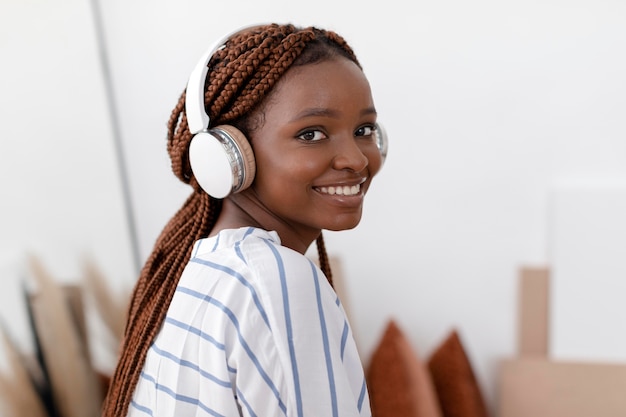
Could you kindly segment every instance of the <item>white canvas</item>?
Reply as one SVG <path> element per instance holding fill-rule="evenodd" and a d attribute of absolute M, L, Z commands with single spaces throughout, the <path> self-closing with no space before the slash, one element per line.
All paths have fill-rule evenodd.
<path fill-rule="evenodd" d="M 624 327 L 626 316 L 626 185 L 600 184 L 598 185 L 562 186 L 555 189 L 553 195 L 551 213 L 550 263 L 553 269 L 550 297 L 550 354 L 553 359 L 579 359 L 599 361 L 626 361 L 626 333 Z"/>

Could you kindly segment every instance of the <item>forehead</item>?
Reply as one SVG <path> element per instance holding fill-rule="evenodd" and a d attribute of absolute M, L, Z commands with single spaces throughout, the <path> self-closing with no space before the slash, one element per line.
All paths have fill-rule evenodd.
<path fill-rule="evenodd" d="M 271 109 L 292 112 L 298 109 L 309 107 L 314 108 L 327 108 L 341 110 L 347 110 L 346 106 L 360 109 L 373 108 L 373 101 L 369 83 L 364 73 L 354 62 L 342 57 L 338 57 L 333 59 L 306 65 L 293 67 L 286 72 L 276 85 L 268 97 L 266 111 Z"/>

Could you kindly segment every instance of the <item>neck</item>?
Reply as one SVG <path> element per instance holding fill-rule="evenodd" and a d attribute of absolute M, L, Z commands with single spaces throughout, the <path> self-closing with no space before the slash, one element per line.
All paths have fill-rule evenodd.
<path fill-rule="evenodd" d="M 241 193 L 232 195 L 224 199 L 221 211 L 216 223 L 211 232 L 211 235 L 215 235 L 225 229 L 231 229 L 249 226 L 261 228 L 265 230 L 277 232 L 281 240 L 281 244 L 300 253 L 304 254 L 313 241 L 318 238 L 322 230 L 298 230 L 270 211 L 257 199 L 252 191 L 247 190 Z"/>

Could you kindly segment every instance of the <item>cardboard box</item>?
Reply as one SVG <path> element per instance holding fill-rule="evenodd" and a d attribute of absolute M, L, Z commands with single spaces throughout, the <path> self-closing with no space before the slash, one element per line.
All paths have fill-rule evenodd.
<path fill-rule="evenodd" d="M 502 361 L 500 371 L 500 391 L 497 417 L 626 417 L 626 364 L 606 363 L 553 361 L 546 358 L 528 357 Z"/>
<path fill-rule="evenodd" d="M 548 325 L 549 321 L 548 317 L 549 311 L 548 303 L 549 295 L 549 269 L 538 267 L 531 268 L 527 267 L 521 269 L 519 279 L 519 305 L 518 312 L 519 316 L 518 333 L 518 354 L 521 356 L 533 356 L 546 357 L 548 354 Z"/>
<path fill-rule="evenodd" d="M 572 360 L 555 358 L 549 354 L 550 329 L 549 324 L 550 305 L 549 289 L 550 270 L 546 268 L 521 268 L 519 276 L 519 300 L 518 357 L 500 361 L 497 417 L 626 417 L 626 363 L 621 361 L 592 361 L 585 359 Z"/>

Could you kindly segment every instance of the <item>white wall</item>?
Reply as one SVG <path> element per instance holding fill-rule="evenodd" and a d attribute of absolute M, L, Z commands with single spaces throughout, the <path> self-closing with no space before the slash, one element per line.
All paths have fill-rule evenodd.
<path fill-rule="evenodd" d="M 76 282 L 82 277 L 85 259 L 93 261 L 112 282 L 112 291 L 125 291 L 136 275 L 118 162 L 115 150 L 113 131 L 90 5 L 86 0 L 67 0 L 59 3 L 40 0 L 1 0 L 0 5 L 0 54 L 3 58 L 0 73 L 0 247 L 0 320 L 19 346 L 28 354 L 32 347 L 23 300 L 22 287 L 28 274 L 28 255 L 36 257 L 59 282 Z"/>
<path fill-rule="evenodd" d="M 517 269 L 522 265 L 550 265 L 550 196 L 554 185 L 567 181 L 626 181 L 626 54 L 626 2 L 604 0 L 499 1 L 387 1 L 383 3 L 356 1 L 235 1 L 223 2 L 154 0 L 134 1 L 110 0 L 101 2 L 122 138 L 124 142 L 142 257 L 147 256 L 158 233 L 189 192 L 171 173 L 165 147 L 165 124 L 197 58 L 214 39 L 241 25 L 269 21 L 320 25 L 341 32 L 354 47 L 370 79 L 380 117 L 391 136 L 390 154 L 384 170 L 371 187 L 362 224 L 353 231 L 326 234 L 328 251 L 343 258 L 356 335 L 366 361 L 388 317 L 396 317 L 423 358 L 455 327 L 459 329 L 490 403 L 496 402 L 496 375 L 498 360 L 515 354 L 516 335 Z"/>

